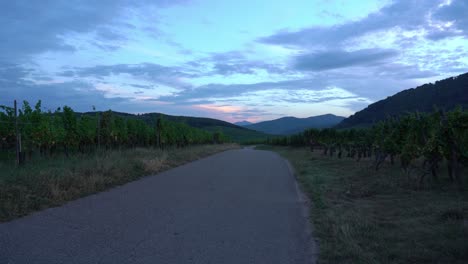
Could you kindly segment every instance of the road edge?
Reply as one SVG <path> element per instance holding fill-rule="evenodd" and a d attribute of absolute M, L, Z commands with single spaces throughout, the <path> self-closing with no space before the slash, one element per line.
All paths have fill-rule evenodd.
<path fill-rule="evenodd" d="M 307 255 L 309 258 L 311 264 L 316 264 L 318 260 L 319 248 L 319 243 L 314 234 L 314 226 L 312 222 L 311 214 L 311 210 L 312 202 L 302 189 L 302 187 L 297 179 L 295 170 L 290 161 L 280 155 L 279 156 L 283 159 L 287 166 L 290 174 L 294 179 L 295 188 L 298 200 L 301 205 L 301 212 L 303 216 L 306 220 L 305 229 L 307 241 L 309 245 Z"/>

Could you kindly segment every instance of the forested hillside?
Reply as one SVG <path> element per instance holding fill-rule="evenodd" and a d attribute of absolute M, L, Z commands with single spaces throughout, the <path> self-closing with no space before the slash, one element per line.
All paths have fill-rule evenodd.
<path fill-rule="evenodd" d="M 413 112 L 431 112 L 436 107 L 443 110 L 449 110 L 453 109 L 457 106 L 468 107 L 468 73 L 449 78 L 420 86 L 416 88 L 405 90 L 378 102 L 371 104 L 366 108 L 352 115 L 338 124 L 337 128 L 364 127 L 369 126 L 390 116 L 399 116 L 406 113 Z"/>
<path fill-rule="evenodd" d="M 298 133 L 310 128 L 329 128 L 334 126 L 344 119 L 344 117 L 336 116 L 332 114 L 325 114 L 327 115 L 314 116 L 306 118 L 286 117 L 281 118 L 273 120 L 261 122 L 250 125 L 244 127 L 254 130 L 260 131 L 268 134 L 279 135 L 288 135 Z"/>

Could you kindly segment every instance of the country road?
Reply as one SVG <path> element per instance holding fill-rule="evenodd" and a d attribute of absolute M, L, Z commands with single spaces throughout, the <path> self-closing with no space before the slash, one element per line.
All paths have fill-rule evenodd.
<path fill-rule="evenodd" d="M 70 202 L 63 206 L 46 210 L 0 225 L 0 263 L 42 263 L 46 264 L 61 263 L 183 263 L 217 264 L 230 263 L 240 264 L 255 263 L 263 264 L 314 263 L 314 243 L 308 231 L 308 221 L 304 210 L 305 206 L 298 193 L 295 181 L 286 161 L 273 152 L 243 149 L 220 153 L 201 160 L 94 195 Z"/>

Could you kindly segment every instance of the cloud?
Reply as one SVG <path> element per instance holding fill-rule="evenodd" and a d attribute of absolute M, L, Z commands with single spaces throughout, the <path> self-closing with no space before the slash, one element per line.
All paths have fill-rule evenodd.
<path fill-rule="evenodd" d="M 283 74 L 288 72 L 287 68 L 278 64 L 268 63 L 261 61 L 249 59 L 246 55 L 247 52 L 235 51 L 229 51 L 225 52 L 210 53 L 209 56 L 196 60 L 187 62 L 187 66 L 194 67 L 203 70 L 203 76 L 219 75 L 226 76 L 237 74 L 243 74 L 252 75 L 262 70 L 272 74 Z"/>
<path fill-rule="evenodd" d="M 21 101 L 25 100 L 31 102 L 36 102 L 41 99 L 49 109 L 53 110 L 64 105 L 70 105 L 74 109 L 78 111 L 90 111 L 92 106 L 95 105 L 102 107 L 109 107 L 118 105 L 131 99 L 131 98 L 116 97 L 110 98 L 106 97 L 105 92 L 95 89 L 94 86 L 88 83 L 76 81 L 57 83 L 39 84 L 25 81 L 13 83 L 9 82 L 9 83 L 0 81 L 0 91 L 4 97 L 12 100 L 17 99 Z M 2 101 L 2 104 L 10 104 L 13 102 Z"/>
<path fill-rule="evenodd" d="M 318 89 L 322 81 L 313 79 L 307 79 L 305 80 L 296 80 L 276 82 L 262 82 L 251 84 L 209 84 L 191 88 L 166 96 L 160 96 L 158 100 L 178 103 L 193 104 L 194 102 L 198 102 L 202 100 L 205 102 L 214 102 L 224 98 L 230 98 L 242 95 L 248 93 L 276 89 L 286 90 L 303 89 Z"/>
<path fill-rule="evenodd" d="M 313 73 L 322 73 L 338 70 L 342 71 L 331 73 L 338 76 L 332 84 L 341 85 L 343 80 L 356 83 L 363 79 L 368 79 L 372 82 L 379 77 L 381 82 L 391 81 L 404 80 L 396 87 L 400 89 L 412 87 L 405 85 L 413 83 L 412 79 L 429 79 L 439 75 L 455 74 L 466 70 L 466 61 L 462 58 L 454 59 L 448 56 L 461 54 L 450 47 L 444 52 L 442 47 L 434 46 L 433 41 L 442 41 L 448 38 L 466 35 L 466 30 L 468 26 L 467 10 L 468 2 L 461 0 L 446 1 L 404 0 L 396 0 L 359 20 L 350 21 L 330 26 L 314 26 L 296 30 L 282 30 L 269 36 L 258 38 L 257 42 L 264 44 L 281 46 L 297 53 L 291 57 L 290 63 L 291 70 L 302 73 L 307 76 Z M 364 94 L 371 94 L 374 88 L 366 83 L 357 89 Z M 463 43 L 463 39 L 458 38 L 454 43 Z M 388 91 L 396 91 L 394 87 Z"/>
<path fill-rule="evenodd" d="M 451 29 L 447 30 L 443 28 L 429 33 L 429 37 L 433 39 L 440 39 L 451 36 L 458 35 L 463 35 L 468 38 L 468 2 L 465 0 L 452 0 L 449 4 L 441 6 L 440 8 L 436 10 L 432 16 L 432 18 L 441 21 L 453 23 L 455 30 Z"/>
<path fill-rule="evenodd" d="M 164 102 L 171 102 L 178 105 L 211 104 L 222 103 L 247 105 L 250 103 L 254 106 L 265 106 L 280 102 L 283 103 L 318 103 L 334 99 L 342 99 L 365 98 L 349 92 L 346 89 L 334 87 L 331 83 L 337 81 L 328 79 L 329 75 L 319 75 L 314 78 L 285 81 L 271 82 L 262 82 L 251 84 L 212 84 L 204 85 L 185 90 L 166 96 L 161 96 L 156 100 Z M 345 84 L 347 79 L 342 79 L 342 83 Z"/>
<path fill-rule="evenodd" d="M 346 113 L 401 90 L 446 77 L 467 69 L 466 52 L 467 20 L 467 2 L 463 0 L 394 0 L 379 10 L 358 20 L 352 20 L 331 26 L 312 26 L 298 30 L 281 30 L 272 35 L 258 38 L 237 48 L 225 43 L 211 43 L 199 51 L 191 42 L 189 34 L 180 38 L 178 28 L 167 23 L 159 30 L 158 9 L 185 1 L 155 0 L 143 0 L 135 2 L 130 0 L 85 0 L 69 2 L 60 0 L 36 1 L 17 0 L 5 2 L 0 10 L 0 36 L 4 41 L 0 42 L 0 90 L 3 98 L 45 99 L 49 105 L 68 104 L 79 110 L 88 110 L 92 104 L 124 111 L 157 111 L 170 113 L 211 116 L 209 111 L 217 111 L 217 117 L 225 119 L 221 112 L 228 112 L 230 118 L 243 118 L 283 114 L 306 113 L 335 110 L 339 113 Z M 218 50 L 229 47 L 233 51 L 205 53 L 214 47 Z M 77 54 L 64 54 L 59 51 L 81 51 Z M 275 28 L 268 28 L 261 32 L 274 32 Z M 177 10 L 171 10 L 170 14 L 177 14 Z M 150 53 L 151 57 L 142 54 Z"/>
<path fill-rule="evenodd" d="M 8 78 L 0 78 L 0 94 L 2 94 L 0 101 L 0 105 L 12 105 L 14 99 L 21 101 L 25 100 L 35 104 L 39 99 L 43 101 L 44 110 L 54 110 L 65 105 L 69 105 L 76 111 L 80 112 L 91 111 L 94 104 L 98 110 L 104 110 L 111 109 L 115 111 L 123 111 L 132 113 L 155 112 L 160 112 L 168 114 L 197 116 L 217 118 L 228 120 L 237 120 L 237 117 L 243 117 L 244 119 L 253 115 L 259 116 L 269 115 L 265 111 L 237 106 L 225 105 L 216 106 L 210 101 L 204 108 L 201 101 L 195 104 L 183 104 L 176 102 L 162 102 L 156 99 L 148 99 L 143 91 L 136 91 L 128 96 L 111 96 L 109 91 L 104 89 L 99 89 L 92 83 L 84 81 L 78 81 L 74 80 L 70 81 L 38 83 L 27 79 L 31 71 L 16 65 L 0 66 L 0 73 L 8 73 Z M 233 113 L 227 110 L 235 110 Z"/>
<path fill-rule="evenodd" d="M 47 51 L 74 51 L 76 47 L 66 42 L 66 36 L 71 34 L 96 33 L 97 39 L 105 41 L 110 40 L 126 40 L 125 36 L 114 28 L 127 25 L 122 19 L 127 18 L 124 13 L 131 10 L 135 12 L 143 7 L 147 9 L 151 7 L 164 7 L 185 1 L 156 0 L 152 1 L 109 0 L 102 0 L 64 1 L 60 0 L 38 1 L 17 0 L 13 1 L 2 1 L 2 6 L 0 10 L 0 34 L 2 41 L 0 41 L 0 60 L 15 61 L 26 61 L 30 56 Z"/>
<path fill-rule="evenodd" d="M 9 63 L 0 63 L 0 81 L 9 82 L 14 82 L 26 77 L 31 73 L 33 72 L 33 70 L 21 66 L 17 64 Z"/>
<path fill-rule="evenodd" d="M 351 51 L 350 52 L 341 50 L 332 51 L 316 52 L 296 56 L 294 60 L 294 66 L 296 70 L 315 71 L 319 71 L 362 65 L 368 65 L 372 63 L 380 62 L 389 58 L 397 56 L 398 54 L 395 50 L 373 49 L 361 49 L 363 50 Z"/>
<path fill-rule="evenodd" d="M 396 28 L 407 31 L 416 30 L 425 30 L 429 39 L 437 40 L 454 35 L 452 29 L 444 29 L 435 21 L 431 21 L 431 18 L 445 22 L 452 21 L 458 30 L 463 31 L 466 37 L 468 26 L 468 19 L 466 15 L 468 12 L 468 3 L 464 0 L 454 0 L 448 5 L 442 5 L 443 1 L 409 0 L 397 0 L 360 20 L 350 22 L 331 26 L 314 26 L 295 31 L 285 30 L 280 31 L 272 35 L 257 39 L 258 42 L 266 44 L 279 45 L 294 48 L 309 49 L 315 47 L 325 48 L 331 45 L 338 47 L 345 45 L 345 41 L 371 33 Z"/>
<path fill-rule="evenodd" d="M 213 68 L 214 68 L 212 73 L 213 73 L 226 76 L 226 75 L 239 74 L 253 74 L 255 73 L 254 69 L 255 69 L 252 65 L 243 63 L 233 63 L 229 64 L 223 63 L 216 63 Z"/>
<path fill-rule="evenodd" d="M 203 59 L 201 60 L 210 61 L 216 61 L 214 62 L 221 61 L 235 61 L 244 60 L 246 59 L 245 54 L 240 51 L 228 51 L 226 52 L 215 52 L 211 53 L 209 57 Z"/>
<path fill-rule="evenodd" d="M 142 63 L 140 64 L 126 64 L 104 65 L 100 65 L 89 67 L 74 68 L 73 70 L 66 70 L 59 75 L 64 76 L 91 77 L 102 79 L 105 77 L 109 77 L 123 74 L 127 74 L 137 79 L 149 80 L 155 84 L 162 84 L 173 88 L 184 89 L 189 88 L 193 86 L 183 79 L 186 78 L 197 76 L 196 73 L 185 72 L 185 69 L 178 67 L 172 67 L 151 63 Z M 132 85 L 133 87 L 151 89 L 155 85 L 143 87 Z"/>
<path fill-rule="evenodd" d="M 236 74 L 255 74 L 257 70 L 264 70 L 271 74 L 279 74 L 287 72 L 286 69 L 274 64 L 265 63 L 257 61 L 240 61 L 242 62 L 219 63 L 215 63 L 212 71 L 207 74 L 210 75 L 216 74 L 226 76 Z"/>
<path fill-rule="evenodd" d="M 421 70 L 418 66 L 414 65 L 407 65 L 396 63 L 388 63 L 377 66 L 374 70 L 373 75 L 380 78 L 385 79 L 390 79 L 388 78 L 405 80 L 410 79 L 420 79 L 434 77 L 438 76 L 439 74 L 435 72 L 426 70 Z M 405 88 L 404 86 L 399 88 Z"/>
<path fill-rule="evenodd" d="M 357 97 L 368 98 L 372 100 L 378 100 L 382 98 L 382 94 L 391 94 L 420 85 L 420 79 L 428 80 L 440 75 L 431 71 L 422 70 L 416 65 L 411 65 L 393 62 L 384 62 L 377 60 L 362 60 L 358 57 L 359 64 L 351 63 L 354 66 L 364 65 L 364 67 L 339 68 L 335 64 L 333 69 L 325 71 L 317 70 L 308 70 L 307 74 L 297 79 L 277 81 L 268 81 L 249 84 L 222 84 L 214 83 L 193 87 L 176 92 L 170 95 L 160 96 L 157 100 L 183 105 L 188 105 L 196 103 L 204 104 L 220 102 L 227 102 L 245 104 L 249 102 L 245 98 L 253 94 L 264 94 L 264 98 L 255 103 L 264 105 L 273 103 L 267 96 L 269 91 L 281 91 L 281 95 L 275 96 L 276 100 L 283 101 L 287 99 L 291 102 L 316 103 L 322 100 L 343 99 L 350 97 Z M 353 95 L 338 96 L 326 87 L 336 87 L 348 91 L 353 91 Z M 306 97 L 306 93 L 310 95 L 311 91 L 323 91 L 319 98 Z M 319 66 L 328 68 L 328 64 Z M 343 64 L 350 64 L 346 59 Z M 341 63 L 339 67 L 345 67 Z M 319 67 L 314 65 L 315 69 Z"/>
<path fill-rule="evenodd" d="M 128 84 L 131 86 L 136 88 L 149 90 L 153 90 L 158 86 L 156 85 L 150 85 L 134 84 Z"/>
<path fill-rule="evenodd" d="M 117 96 L 110 91 L 103 89 L 99 89 L 97 84 L 82 80 L 60 81 L 55 80 L 51 81 L 37 82 L 31 79 L 31 74 L 37 73 L 34 70 L 26 68 L 20 65 L 4 64 L 0 64 L 0 104 L 5 105 L 12 105 L 14 99 L 21 101 L 25 100 L 34 103 L 39 100 L 43 100 L 43 106 L 47 109 L 54 110 L 65 105 L 71 106 L 76 111 L 91 111 L 93 104 L 100 110 L 105 110 L 109 109 L 136 113 L 147 112 L 155 112 L 155 111 L 178 115 L 188 112 L 190 107 L 169 105 L 164 103 L 147 101 L 140 99 L 141 93 L 133 93 L 127 96 Z M 195 111 L 194 114 L 201 114 Z"/>
<path fill-rule="evenodd" d="M 372 68 L 376 71 L 370 74 L 366 69 L 334 70 L 322 72 L 313 72 L 306 78 L 293 80 L 272 82 L 261 82 L 250 84 L 210 84 L 198 86 L 181 86 L 180 90 L 169 95 L 159 96 L 151 96 L 153 83 L 161 81 L 157 75 L 164 76 L 173 72 L 179 73 L 176 68 L 139 64 L 104 65 L 93 67 L 71 69 L 73 77 L 79 77 L 69 81 L 35 82 L 29 78 L 36 71 L 16 65 L 7 64 L 0 68 L 0 92 L 3 98 L 14 98 L 23 99 L 33 102 L 43 98 L 45 105 L 52 108 L 68 104 L 78 111 L 89 111 L 91 105 L 97 105 L 103 110 L 111 108 L 118 111 L 141 112 L 164 112 L 170 114 L 185 114 L 216 117 L 227 120 L 276 118 L 282 116 L 278 111 L 286 111 L 282 114 L 298 115 L 294 111 L 311 114 L 326 111 L 347 115 L 375 99 L 380 99 L 382 91 L 390 92 L 413 87 L 418 82 L 402 79 L 401 73 L 416 74 L 422 73 L 417 67 L 395 64 L 388 64 Z M 86 80 L 91 77 L 110 77 L 119 74 L 128 74 L 134 77 L 136 82 L 124 82 L 123 86 L 131 86 L 138 89 L 124 96 L 113 90 L 112 82 L 102 81 L 98 83 Z M 233 112 L 221 112 L 228 109 L 238 109 Z"/>
<path fill-rule="evenodd" d="M 425 37 L 430 40 L 436 41 L 444 39 L 450 37 L 458 36 L 461 35 L 460 32 L 455 31 L 450 29 L 432 29 L 427 33 Z"/>

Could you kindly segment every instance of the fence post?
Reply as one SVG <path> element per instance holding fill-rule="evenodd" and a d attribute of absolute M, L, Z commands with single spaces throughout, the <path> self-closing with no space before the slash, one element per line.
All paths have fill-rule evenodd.
<path fill-rule="evenodd" d="M 98 147 L 98 151 L 100 151 L 101 144 L 100 140 L 101 142 L 100 137 L 100 114 L 98 111 L 97 116 L 98 114 L 97 123 L 97 135 Z"/>
<path fill-rule="evenodd" d="M 14 108 L 15 126 L 16 146 L 16 165 L 19 166 L 20 164 L 20 138 L 18 126 L 17 106 L 17 102 L 15 99 L 14 101 Z"/>

